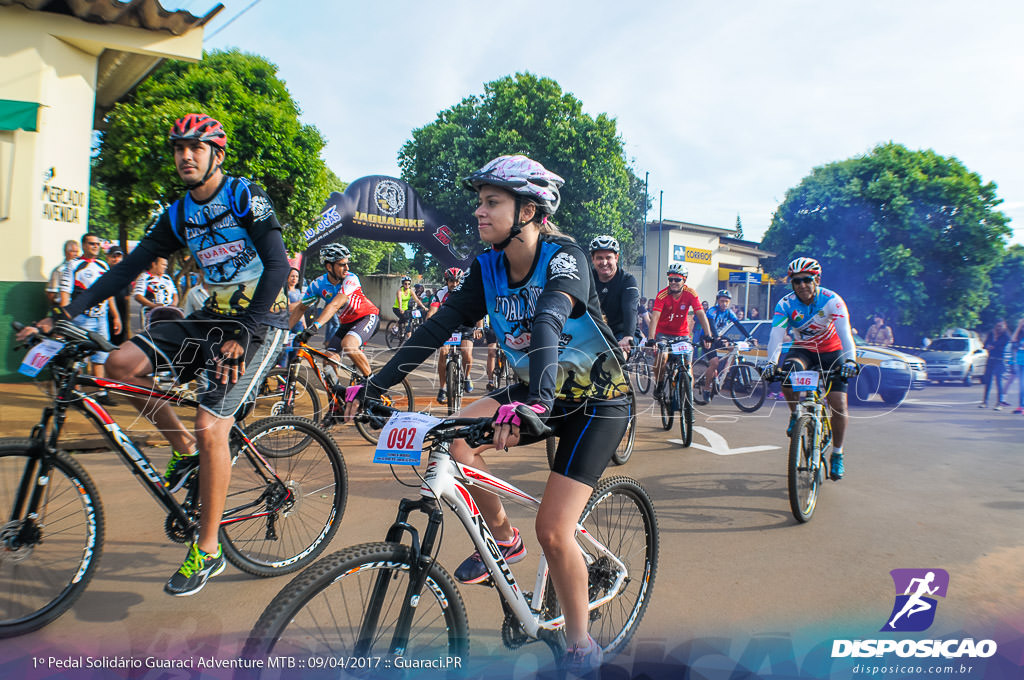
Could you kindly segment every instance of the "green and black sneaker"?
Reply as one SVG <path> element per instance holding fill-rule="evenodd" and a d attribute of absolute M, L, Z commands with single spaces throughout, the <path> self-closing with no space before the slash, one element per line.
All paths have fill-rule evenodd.
<path fill-rule="evenodd" d="M 221 545 L 218 544 L 217 554 L 210 554 L 200 550 L 196 544 L 192 544 L 184 563 L 165 585 L 165 592 L 174 596 L 190 596 L 200 591 L 205 585 L 209 578 L 218 575 L 224 571 L 226 564 Z"/>
<path fill-rule="evenodd" d="M 198 452 L 191 454 L 182 454 L 172 449 L 172 455 L 167 465 L 164 475 L 164 485 L 171 493 L 175 493 L 181 489 L 187 482 L 195 471 L 198 470 L 199 460 Z"/>

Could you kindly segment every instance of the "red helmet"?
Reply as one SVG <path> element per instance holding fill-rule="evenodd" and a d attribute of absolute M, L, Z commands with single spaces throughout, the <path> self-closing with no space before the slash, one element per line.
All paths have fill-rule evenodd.
<path fill-rule="evenodd" d="M 462 269 L 455 267 L 447 269 L 444 273 L 444 279 L 452 279 L 456 281 L 460 281 L 462 279 L 463 273 Z"/>
<path fill-rule="evenodd" d="M 208 143 L 222 150 L 226 150 L 227 136 L 222 124 L 208 115 L 196 113 L 190 113 L 174 122 L 169 132 L 169 140 L 172 144 L 177 140 L 194 140 Z"/>

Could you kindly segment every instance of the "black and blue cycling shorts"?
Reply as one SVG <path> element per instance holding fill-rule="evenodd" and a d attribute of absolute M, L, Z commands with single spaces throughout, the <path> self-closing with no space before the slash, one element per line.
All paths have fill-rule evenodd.
<path fill-rule="evenodd" d="M 799 347 L 791 347 L 779 365 L 785 367 L 788 361 L 798 363 L 802 367 L 794 370 L 812 370 L 819 369 L 826 371 L 839 368 L 843 363 L 841 351 L 818 353 L 808 349 Z M 847 392 L 847 379 L 833 373 L 829 379 L 828 389 L 832 392 L 843 393 Z M 783 386 L 790 387 L 788 375 L 783 381 Z"/>
<path fill-rule="evenodd" d="M 592 399 L 580 402 L 568 402 L 556 400 L 546 424 L 554 430 L 553 435 L 559 438 L 551 471 L 591 486 L 595 487 L 626 433 L 629 420 L 634 414 L 629 413 L 631 407 L 627 399 L 605 401 Z M 526 402 L 529 391 L 528 386 L 518 383 L 486 395 L 503 405 L 515 401 Z M 521 441 L 523 445 L 537 442 L 541 439 L 524 436 Z"/>

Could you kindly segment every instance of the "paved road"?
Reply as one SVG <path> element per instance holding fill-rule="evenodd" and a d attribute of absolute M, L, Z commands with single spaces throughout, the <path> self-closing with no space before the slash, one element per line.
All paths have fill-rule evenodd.
<path fill-rule="evenodd" d="M 1024 417 L 974 408 L 980 388 L 930 386 L 894 410 L 878 402 L 855 409 L 848 437 L 847 479 L 827 485 L 813 521 L 798 526 L 790 514 L 786 492 L 785 405 L 773 402 L 754 415 L 741 415 L 731 404 L 715 402 L 699 414 L 694 445 L 687 449 L 669 442 L 679 431 L 663 432 L 652 408 L 642 413 L 636 449 L 627 466 L 607 470 L 639 478 L 655 500 L 661 531 L 661 559 L 651 602 L 632 651 L 615 662 L 630 674 L 636 656 L 657 660 L 668 653 L 666 670 L 684 663 L 707 669 L 703 677 L 728 677 L 737 660 L 768 641 L 783 651 L 763 661 L 764 668 L 808 668 L 814 647 L 840 638 L 876 638 L 893 604 L 892 568 L 941 568 L 950 572 L 950 586 L 930 635 L 995 636 L 1020 631 L 1020 612 L 1024 610 L 1024 466 Z M 185 552 L 164 538 L 160 511 L 110 452 L 80 455 L 101 489 L 107 520 L 107 541 L 98 573 L 74 609 L 41 632 L 0 643 L 0 674 L 9 678 L 31 666 L 31 657 L 90 655 L 172 658 L 207 656 L 234 659 L 254 620 L 289 577 L 259 581 L 230 567 L 195 598 L 169 598 L 161 588 Z M 338 435 L 349 468 L 350 496 L 341 528 L 329 550 L 381 538 L 394 515 L 396 499 L 410 491 L 398 486 L 387 467 L 370 464 L 371 449 L 348 427 Z M 500 653 L 500 612 L 493 589 L 474 586 L 462 588 L 469 610 L 473 655 Z M 543 449 L 532 447 L 490 457 L 495 471 L 538 495 L 547 476 Z M 449 525 L 440 561 L 453 570 L 470 545 L 455 525 Z M 526 677 L 544 651 L 527 647 L 507 673 Z M 532 527 L 519 508 L 509 508 L 535 555 Z M 513 569 L 530 586 L 536 563 L 533 556 Z M 419 395 L 430 394 L 430 370 L 420 370 L 415 384 Z M 9 434 L 15 412 L 4 409 L 4 429 Z M 158 467 L 167 459 L 165 449 L 153 453 Z M 849 664 L 829 676 L 849 677 Z M 159 677 L 142 669 L 131 677 Z M 97 677 L 128 677 L 114 671 Z"/>

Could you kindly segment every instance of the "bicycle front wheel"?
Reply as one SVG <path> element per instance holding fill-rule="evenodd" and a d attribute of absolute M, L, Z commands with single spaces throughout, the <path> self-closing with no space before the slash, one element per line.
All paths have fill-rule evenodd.
<path fill-rule="evenodd" d="M 626 567 L 628 575 L 617 596 L 601 607 L 590 612 L 590 634 L 600 644 L 606 655 L 614 655 L 625 649 L 635 632 L 650 600 L 658 566 L 659 540 L 657 520 L 649 494 L 638 482 L 627 477 L 613 477 L 600 481 L 583 511 L 581 522 L 593 538 L 610 550 Z M 602 597 L 615 580 L 617 570 L 608 558 L 599 554 L 585 541 L 580 541 L 588 565 L 590 602 Z"/>
<path fill-rule="evenodd" d="M 694 412 L 694 405 L 693 398 L 694 393 L 690 374 L 684 369 L 679 370 L 678 391 L 678 400 L 681 405 L 681 410 L 679 418 L 680 428 L 680 437 L 683 442 L 683 447 L 688 447 L 692 444 L 693 434 Z"/>
<path fill-rule="evenodd" d="M 809 521 L 814 513 L 819 490 L 824 478 L 824 466 L 813 460 L 814 436 L 814 422 L 810 415 L 801 415 L 794 425 L 791 435 L 788 463 L 788 488 L 791 511 L 798 522 L 803 523 Z"/>
<path fill-rule="evenodd" d="M 746 363 L 738 363 L 730 368 L 726 378 L 730 391 L 730 395 L 734 403 L 741 411 L 750 413 L 758 410 L 764 403 L 767 393 L 767 385 L 757 367 Z"/>
<path fill-rule="evenodd" d="M 240 441 L 232 442 L 236 458 L 232 471 L 225 512 L 220 526 L 220 537 L 226 558 L 241 570 L 257 576 L 274 576 L 296 571 L 314 560 L 326 547 L 336 532 L 344 511 L 347 499 L 347 472 L 344 460 L 333 439 L 310 421 L 295 417 L 275 417 L 256 422 L 244 431 L 246 436 L 258 452 L 258 456 Z M 274 451 L 296 449 L 297 442 L 305 442 L 301 449 L 287 456 L 275 456 Z"/>
<path fill-rule="evenodd" d="M 52 467 L 46 475 L 45 489 L 36 519 L 25 517 L 22 510 L 10 515 L 16 507 L 22 483 L 26 481 L 28 494 L 43 481 L 39 477 L 41 460 L 34 448 L 39 444 L 29 439 L 0 441 L 0 513 L 0 557 L 0 638 L 12 637 L 34 631 L 50 623 L 67 611 L 82 594 L 93 577 L 102 552 L 105 522 L 99 494 L 92 480 L 75 459 L 61 451 L 51 457 Z"/>
<path fill-rule="evenodd" d="M 635 348 L 636 358 L 633 362 L 633 369 L 637 389 L 643 394 L 647 394 L 651 387 L 652 379 L 651 368 L 643 353 L 643 348 Z"/>
<path fill-rule="evenodd" d="M 413 554 L 409 547 L 395 543 L 380 542 L 354 546 L 326 557 L 293 579 L 268 605 L 256 623 L 243 649 L 242 656 L 247 659 L 286 656 L 297 658 L 388 658 L 399 655 L 412 659 L 465 658 L 469 650 L 468 622 L 463 601 L 451 576 L 437 562 L 431 562 L 421 592 L 409 593 Z M 407 641 L 396 650 L 393 639 L 402 609 L 412 617 Z M 415 607 L 407 606 L 412 596 L 419 596 Z"/>
<path fill-rule="evenodd" d="M 402 332 L 402 328 L 400 323 L 396 321 L 392 321 L 387 326 L 385 332 L 385 341 L 388 348 L 393 349 L 399 347 L 403 342 L 404 338 Z"/>
<path fill-rule="evenodd" d="M 381 399 L 385 404 L 401 411 L 415 411 L 415 400 L 412 388 L 407 378 L 403 378 L 402 382 L 382 392 Z M 356 420 L 355 426 L 360 435 L 369 443 L 376 444 L 379 436 L 379 430 L 373 429 L 369 423 Z"/>

